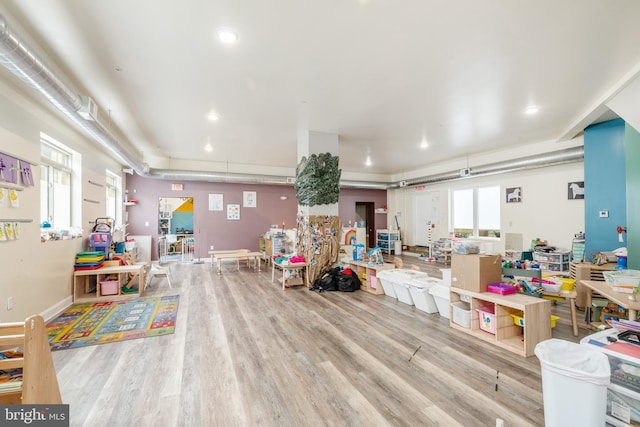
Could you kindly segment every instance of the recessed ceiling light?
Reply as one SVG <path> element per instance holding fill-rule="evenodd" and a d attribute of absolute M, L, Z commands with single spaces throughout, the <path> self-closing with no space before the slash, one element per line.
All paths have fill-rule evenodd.
<path fill-rule="evenodd" d="M 529 114 L 529 115 L 537 113 L 539 110 L 539 108 L 535 105 L 529 105 L 525 110 L 525 114 Z"/>
<path fill-rule="evenodd" d="M 218 39 L 222 42 L 226 44 L 233 44 L 237 42 L 239 38 L 237 34 L 233 30 L 227 29 L 222 29 L 218 31 Z"/>
<path fill-rule="evenodd" d="M 207 143 L 204 148 L 206 152 L 212 152 L 213 150 L 213 148 L 211 144 L 209 143 Z"/>
<path fill-rule="evenodd" d="M 215 111 L 211 111 L 207 116 L 207 118 L 211 121 L 215 122 L 219 121 L 220 117 Z"/>

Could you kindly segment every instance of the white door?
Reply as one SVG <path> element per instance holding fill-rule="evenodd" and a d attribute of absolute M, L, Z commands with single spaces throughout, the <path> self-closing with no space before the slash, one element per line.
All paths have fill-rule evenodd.
<path fill-rule="evenodd" d="M 428 246 L 428 237 L 429 229 L 427 224 L 430 220 L 434 224 L 436 221 L 435 214 L 435 207 L 432 193 L 428 192 L 427 193 L 413 194 L 413 215 L 414 225 L 413 223 L 414 239 L 415 245 L 420 246 Z"/>

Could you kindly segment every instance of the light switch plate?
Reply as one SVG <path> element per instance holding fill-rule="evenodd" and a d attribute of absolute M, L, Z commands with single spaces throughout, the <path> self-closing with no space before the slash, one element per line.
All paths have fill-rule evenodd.
<path fill-rule="evenodd" d="M 609 216 L 609 212 L 605 210 L 601 211 L 599 211 L 599 217 L 602 218 L 608 218 Z"/>

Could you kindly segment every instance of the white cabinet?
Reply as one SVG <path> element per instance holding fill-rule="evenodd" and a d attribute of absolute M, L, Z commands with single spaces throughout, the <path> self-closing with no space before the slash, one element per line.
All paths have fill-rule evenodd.
<path fill-rule="evenodd" d="M 379 229 L 381 230 L 376 230 L 376 246 L 380 248 L 384 252 L 391 254 L 395 253 L 395 243 L 400 241 L 400 234 L 399 230 Z"/>
<path fill-rule="evenodd" d="M 535 251 L 533 257 L 534 261 L 538 263 L 541 269 L 556 272 L 569 272 L 570 256 L 570 252 L 549 252 Z"/>
<path fill-rule="evenodd" d="M 617 337 L 619 330 L 612 328 L 584 337 L 580 343 L 599 350 L 606 354 L 609 360 L 611 371 L 611 381 L 607 391 L 607 413 L 606 420 L 608 425 L 621 426 L 632 426 L 640 424 L 640 358 L 617 351 L 614 346 L 609 347 L 608 337 Z M 639 353 L 636 346 L 632 344 L 625 344 L 630 346 L 629 353 Z"/>

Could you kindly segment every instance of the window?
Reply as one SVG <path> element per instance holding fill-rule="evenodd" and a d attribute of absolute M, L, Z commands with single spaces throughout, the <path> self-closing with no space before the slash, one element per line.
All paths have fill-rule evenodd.
<path fill-rule="evenodd" d="M 482 187 L 471 189 L 457 190 L 453 191 L 452 200 L 452 220 L 455 237 L 461 238 L 476 237 L 500 238 L 500 186 L 492 186 L 490 187 Z"/>
<path fill-rule="evenodd" d="M 106 217 L 113 218 L 116 224 L 121 223 L 120 219 L 121 207 L 120 198 L 121 190 L 121 178 L 115 174 L 107 170 L 106 177 Z"/>
<path fill-rule="evenodd" d="M 67 230 L 71 228 L 74 217 L 72 196 L 74 176 L 73 167 L 76 153 L 54 140 L 41 133 L 41 154 L 40 177 L 41 184 L 40 201 L 40 216 L 41 222 L 48 222 L 52 228 L 59 230 Z"/>

